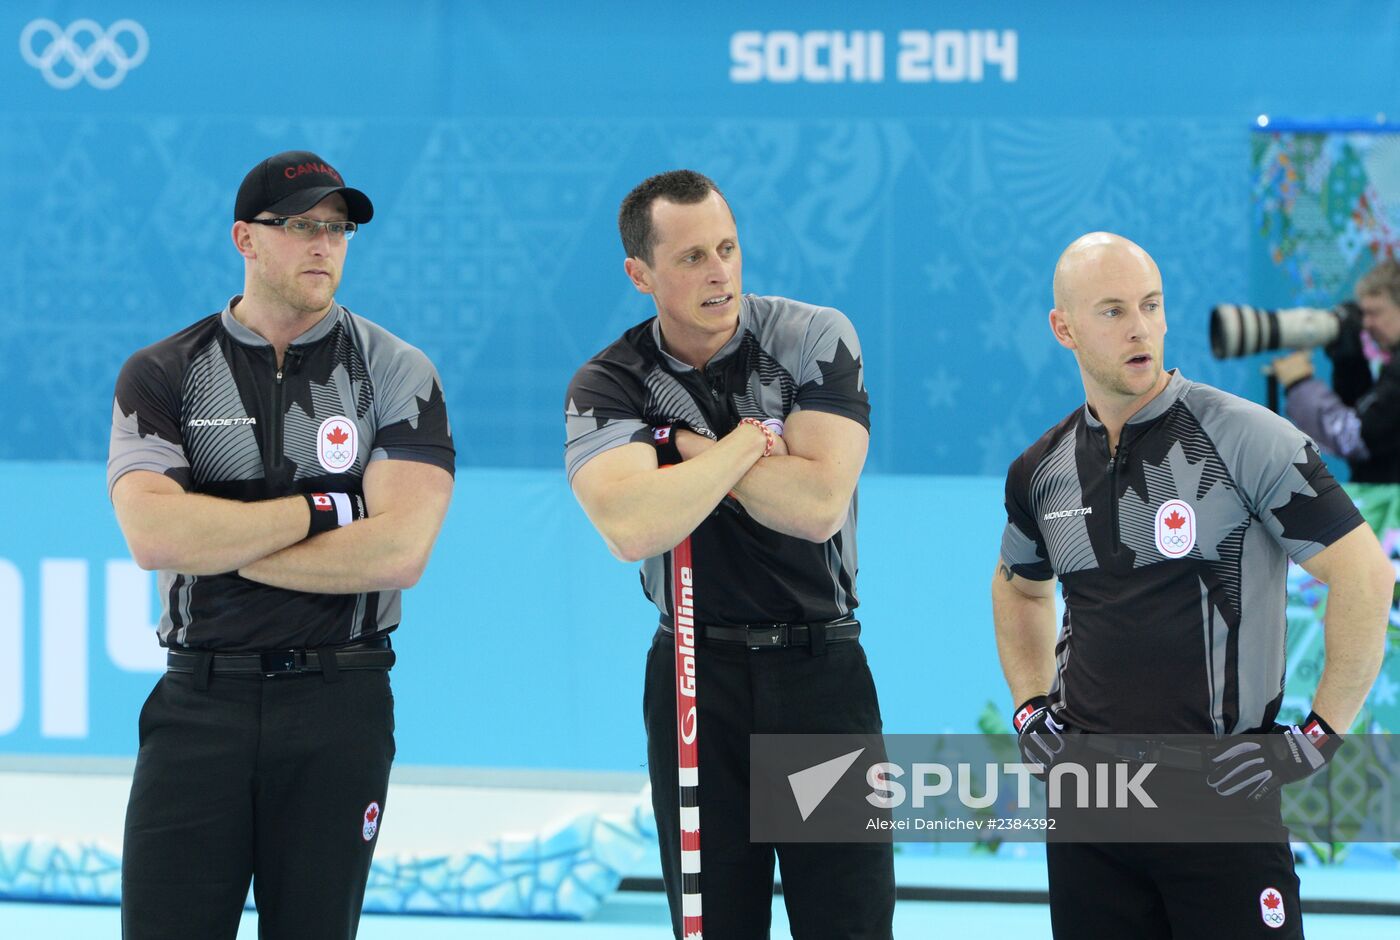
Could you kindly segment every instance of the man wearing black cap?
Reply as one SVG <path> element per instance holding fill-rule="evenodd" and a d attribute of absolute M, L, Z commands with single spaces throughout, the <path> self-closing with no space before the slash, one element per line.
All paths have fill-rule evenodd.
<path fill-rule="evenodd" d="M 352 938 L 356 930 L 394 752 L 389 633 L 400 623 L 400 591 L 418 581 L 451 497 L 454 451 L 438 375 L 423 353 L 334 302 L 349 239 L 374 213 L 369 199 L 314 153 L 289 151 L 269 158 L 249 172 L 238 192 L 231 237 L 245 264 L 245 289 L 220 311 L 131 356 L 117 379 L 108 473 L 109 492 L 132 555 L 143 568 L 158 570 L 163 611 L 158 633 L 169 665 L 141 711 L 139 752 L 127 814 L 123 853 L 123 930 L 126 940 L 234 938 L 251 879 L 263 938 Z"/>

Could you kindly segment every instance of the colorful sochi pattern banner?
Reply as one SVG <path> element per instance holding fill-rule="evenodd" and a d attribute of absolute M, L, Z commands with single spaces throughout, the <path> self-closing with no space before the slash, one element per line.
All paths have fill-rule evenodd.
<path fill-rule="evenodd" d="M 1314 130 L 1272 131 L 1262 128 L 1252 139 L 1252 259 L 1257 305 L 1280 303 L 1327 306 L 1350 296 L 1355 282 L 1380 259 L 1395 254 L 1400 245 L 1400 132 L 1379 133 L 1373 130 Z"/>
<path fill-rule="evenodd" d="M 270 153 L 303 148 L 318 152 L 373 198 L 377 213 L 352 244 L 339 299 L 427 351 L 440 370 L 464 465 L 558 469 L 563 391 L 575 367 L 654 309 L 625 280 L 615 218 L 620 199 L 645 176 L 682 165 L 710 174 L 730 199 L 739 223 L 746 289 L 838 307 L 860 331 L 875 422 L 868 469 L 883 473 L 1000 476 L 1018 452 L 1081 400 L 1078 372 L 1046 328 L 1053 263 L 1068 241 L 1095 228 L 1121 232 L 1144 245 L 1162 265 L 1171 320 L 1168 359 L 1190 377 L 1258 398 L 1254 364 L 1211 360 L 1205 329 L 1212 304 L 1250 302 L 1250 131 L 1258 115 L 1373 117 L 1392 103 L 1397 0 L 1289 7 L 1256 0 L 1210 7 L 1088 1 L 1064 6 L 935 2 L 855 6 L 830 0 L 707 4 L 703 17 L 673 4 L 639 11 L 620 0 L 464 3 L 325 7 L 258 0 L 193 7 L 155 0 L 90 3 L 15 0 L 0 7 L 0 344 L 15 359 L 0 372 L 0 399 L 11 404 L 0 459 L 104 460 L 114 376 L 127 354 L 223 307 L 244 274 L 229 237 L 234 191 L 248 169 Z M 268 36 L 314 37 L 314 47 L 291 49 Z M 1141 63 L 1125 64 L 1121 50 L 1143 50 Z"/>

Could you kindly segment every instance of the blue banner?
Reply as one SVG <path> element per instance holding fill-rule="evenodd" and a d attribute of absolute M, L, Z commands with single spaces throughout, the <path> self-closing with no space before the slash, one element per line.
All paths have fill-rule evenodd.
<path fill-rule="evenodd" d="M 1012 457 L 1083 399 L 1077 369 L 1046 328 L 1052 265 L 1063 246 L 1084 231 L 1106 227 L 1140 241 L 1161 263 L 1171 321 L 1167 360 L 1191 377 L 1259 398 L 1258 364 L 1209 358 L 1206 311 L 1217 301 L 1252 301 L 1251 231 L 1259 210 L 1250 169 L 1258 118 L 1377 120 L 1399 94 L 1400 2 L 1132 8 L 1096 1 L 1065 10 L 1022 5 L 894 4 L 857 12 L 834 2 L 637 7 L 623 4 L 338 4 L 175 5 L 149 0 L 101 4 L 20 0 L 0 12 L 0 174 L 0 399 L 8 404 L 0 477 L 14 502 L 0 546 L 0 746 L 17 752 L 132 753 L 136 712 L 160 665 L 150 576 L 131 565 L 102 488 L 114 376 L 130 353 L 221 307 L 243 282 L 229 233 L 235 188 L 254 162 L 284 148 L 316 149 L 376 201 L 376 217 L 352 244 L 340 300 L 427 351 L 443 375 L 462 466 L 454 508 L 424 583 L 407 595 L 396 681 L 404 761 L 627 769 L 640 763 L 640 668 L 653 617 L 628 566 L 611 561 L 569 494 L 561 469 L 563 390 L 577 366 L 654 308 L 625 279 L 614 217 L 621 197 L 645 175 L 682 165 L 705 171 L 727 192 L 739 222 L 749 288 L 840 307 L 862 333 L 875 433 L 862 498 L 862 609 L 892 731 L 964 729 L 1001 690 L 983 584 L 1001 531 L 1000 479 Z M 442 719 L 544 689 L 568 707 L 569 735 Z M 959 590 L 923 595 L 934 576 Z"/>
<path fill-rule="evenodd" d="M 636 771 L 646 762 L 641 703 L 644 660 L 657 624 L 657 611 L 641 592 L 635 567 L 613 560 L 556 471 L 469 470 L 459 471 L 453 505 L 422 581 L 404 594 L 404 622 L 392 636 L 399 660 L 393 672 L 399 763 Z M 136 753 L 137 713 L 165 664 L 153 630 L 160 614 L 154 576 L 133 564 L 105 499 L 102 465 L 0 461 L 0 492 L 25 495 L 7 510 L 8 527 L 0 533 L 0 752 L 124 756 Z M 1004 699 L 985 589 L 949 593 L 929 586 L 934 572 L 948 584 L 986 585 L 1003 525 L 998 480 L 872 476 L 861 486 L 863 639 L 879 682 L 887 728 L 893 732 L 972 731 L 987 699 Z M 926 506 L 937 522 L 917 532 L 908 526 L 908 506 Z M 929 556 L 957 535 L 958 552 L 934 563 Z"/>
<path fill-rule="evenodd" d="M 685 164 L 712 175 L 738 215 L 749 288 L 842 308 L 862 332 L 875 425 L 870 468 L 885 472 L 1000 475 L 1017 452 L 1082 399 L 1076 369 L 1045 328 L 1051 270 L 1059 250 L 1082 231 L 1107 227 L 1140 241 L 1162 264 L 1173 327 L 1168 359 L 1191 377 L 1259 396 L 1255 367 L 1208 358 L 1205 311 L 1216 301 L 1249 299 L 1250 129 L 1258 114 L 1372 119 L 1397 99 L 1400 2 L 1131 8 L 1099 1 L 1064 10 L 1026 5 L 892 4 L 860 12 L 836 2 L 647 7 L 619 4 L 341 4 L 334 8 L 264 2 L 183 6 L 147 0 L 100 4 L 23 0 L 0 12 L 0 161 L 1 397 L 12 405 L 0 459 L 103 459 L 113 377 L 129 353 L 221 307 L 243 281 L 228 235 L 234 192 L 245 171 L 265 155 L 291 147 L 317 150 L 376 200 L 377 216 L 353 245 L 339 299 L 427 350 L 442 372 L 465 465 L 556 469 L 561 461 L 563 391 L 574 368 L 653 308 L 625 282 L 614 218 L 620 198 L 645 175 Z"/>

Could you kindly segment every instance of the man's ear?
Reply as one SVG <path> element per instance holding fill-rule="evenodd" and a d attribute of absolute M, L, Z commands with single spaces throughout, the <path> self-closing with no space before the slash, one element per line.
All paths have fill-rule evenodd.
<path fill-rule="evenodd" d="M 252 226 L 244 221 L 238 221 L 233 224 L 231 231 L 231 237 L 237 251 L 246 259 L 252 259 L 256 257 L 256 251 L 253 241 Z"/>
<path fill-rule="evenodd" d="M 1075 350 L 1077 346 L 1069 316 L 1066 311 L 1054 307 L 1049 313 L 1049 324 L 1053 335 L 1058 343 L 1068 349 Z"/>
<path fill-rule="evenodd" d="M 650 294 L 654 292 L 650 268 L 645 261 L 634 257 L 627 257 L 624 262 L 624 269 L 636 290 L 645 294 Z"/>

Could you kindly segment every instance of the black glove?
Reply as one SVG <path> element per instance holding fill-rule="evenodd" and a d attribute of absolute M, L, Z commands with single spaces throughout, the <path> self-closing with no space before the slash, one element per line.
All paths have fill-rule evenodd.
<path fill-rule="evenodd" d="M 1040 695 L 1028 700 L 1017 709 L 1013 718 L 1013 724 L 1018 736 L 1018 746 L 1025 763 L 1042 765 L 1047 772 L 1065 750 L 1065 726 L 1056 719 L 1050 710 L 1048 696 Z"/>
<path fill-rule="evenodd" d="M 1301 726 L 1276 724 L 1269 733 L 1231 744 L 1227 740 L 1226 747 L 1212 758 L 1207 783 L 1222 797 L 1238 796 L 1258 801 L 1277 791 L 1286 784 L 1303 779 L 1322 768 L 1341 746 L 1342 739 L 1313 711 Z"/>
<path fill-rule="evenodd" d="M 308 493 L 302 494 L 307 501 L 310 509 L 310 519 L 307 538 L 335 529 L 366 517 L 364 501 L 359 494 L 343 493 Z"/>

